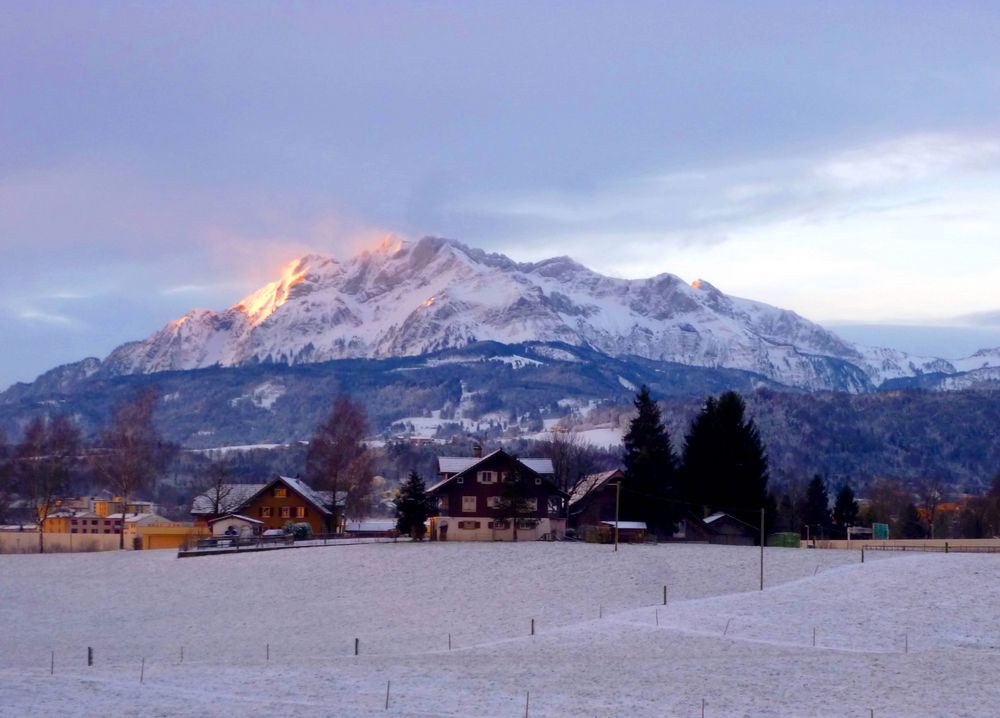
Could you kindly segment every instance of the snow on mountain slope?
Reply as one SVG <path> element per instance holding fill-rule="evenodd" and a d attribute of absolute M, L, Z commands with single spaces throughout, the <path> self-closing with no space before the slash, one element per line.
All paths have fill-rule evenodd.
<path fill-rule="evenodd" d="M 622 280 L 601 275 L 563 256 L 536 263 L 520 263 L 448 240 L 430 237 L 414 242 L 387 239 L 379 248 L 343 262 L 310 254 L 291 263 L 280 278 L 222 312 L 195 309 L 146 339 L 121 346 L 106 359 L 103 369 L 116 375 L 270 362 L 293 364 L 359 357 L 376 358 L 423 354 L 484 341 L 511 343 L 539 341 L 588 346 L 611 356 L 633 356 L 705 367 L 732 368 L 756 373 L 784 384 L 807 389 L 867 390 L 888 379 L 935 371 L 952 374 L 956 368 L 942 360 L 912 357 L 889 350 L 859 348 L 792 312 L 749 300 L 730 297 L 701 279 L 690 285 L 670 273 L 639 280 Z"/>

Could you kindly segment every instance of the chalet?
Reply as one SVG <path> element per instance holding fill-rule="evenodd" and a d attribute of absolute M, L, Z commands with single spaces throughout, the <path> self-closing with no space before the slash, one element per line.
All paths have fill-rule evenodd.
<path fill-rule="evenodd" d="M 317 491 L 298 478 L 277 476 L 265 484 L 223 484 L 223 491 L 202 493 L 193 499 L 191 512 L 198 524 L 207 526 L 213 520 L 231 514 L 237 514 L 260 521 L 262 530 L 283 528 L 287 522 L 310 524 L 314 534 L 333 533 L 337 527 L 332 527 L 331 496 L 329 491 Z M 212 499 L 222 497 L 218 502 Z"/>
<path fill-rule="evenodd" d="M 474 457 L 439 457 L 439 482 L 427 490 L 438 502 L 439 516 L 432 521 L 431 532 L 433 539 L 470 541 L 507 540 L 531 540 L 562 537 L 565 532 L 564 506 L 567 495 L 552 482 L 553 468 L 550 459 L 519 459 L 500 449 L 482 457 L 480 449 Z M 527 495 L 522 510 L 515 516 L 505 509 L 502 494 L 503 483 L 518 475 L 527 481 Z"/>

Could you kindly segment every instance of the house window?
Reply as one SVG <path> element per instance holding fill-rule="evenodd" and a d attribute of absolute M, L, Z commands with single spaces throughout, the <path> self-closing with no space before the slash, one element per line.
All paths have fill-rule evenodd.
<path fill-rule="evenodd" d="M 537 511 L 537 498 L 531 498 L 529 499 L 525 499 L 524 504 L 526 510 L 531 511 Z"/>
<path fill-rule="evenodd" d="M 478 471 L 478 482 L 486 484 L 491 484 L 496 482 L 497 478 L 496 472 L 492 471 Z"/>
<path fill-rule="evenodd" d="M 505 520 L 500 520 L 491 522 L 490 528 L 496 530 L 507 530 L 511 527 L 509 521 Z"/>
<path fill-rule="evenodd" d="M 92 525 L 96 526 L 97 524 L 98 526 L 98 521 L 99 520 L 95 519 L 91 521 Z"/>
<path fill-rule="evenodd" d="M 537 521 L 533 519 L 517 519 L 517 526 L 519 530 L 529 530 L 534 529 L 537 525 Z"/>
<path fill-rule="evenodd" d="M 536 485 L 540 485 L 542 484 L 542 480 L 541 477 L 536 477 L 535 479 L 535 483 Z"/>
<path fill-rule="evenodd" d="M 280 509 L 280 518 L 290 518 L 291 514 L 291 507 L 286 506 L 282 506 Z"/>
<path fill-rule="evenodd" d="M 448 515 L 449 502 L 447 496 L 441 496 L 438 501 L 438 506 L 439 512 L 443 515 Z"/>
<path fill-rule="evenodd" d="M 493 509 L 498 509 L 500 506 L 500 496 L 488 496 L 487 499 L 487 507 Z"/>
<path fill-rule="evenodd" d="M 468 530 L 476 530 L 480 528 L 482 522 L 476 521 L 459 521 L 458 524 L 459 529 Z"/>
<path fill-rule="evenodd" d="M 111 533 L 111 530 L 109 529 L 104 529 L 104 533 L 109 534 Z"/>
<path fill-rule="evenodd" d="M 295 514 L 296 518 L 306 518 L 306 508 L 302 506 L 298 506 L 295 510 Z"/>
<path fill-rule="evenodd" d="M 476 496 L 462 496 L 462 512 L 475 512 L 477 504 L 476 503 Z"/>
<path fill-rule="evenodd" d="M 78 532 L 78 529 L 74 528 L 72 528 L 70 532 L 74 534 Z"/>
<path fill-rule="evenodd" d="M 263 506 L 260 510 L 260 516 L 263 518 L 272 518 L 272 507 L 268 506 Z"/>
<path fill-rule="evenodd" d="M 275 498 L 287 498 L 287 488 L 279 487 L 274 489 L 274 494 Z"/>
<path fill-rule="evenodd" d="M 76 519 L 72 519 L 70 523 L 71 523 L 71 525 L 75 526 L 78 524 L 78 520 Z"/>
<path fill-rule="evenodd" d="M 464 477 L 459 476 L 456 480 L 456 483 L 459 484 L 463 484 L 464 482 Z"/>

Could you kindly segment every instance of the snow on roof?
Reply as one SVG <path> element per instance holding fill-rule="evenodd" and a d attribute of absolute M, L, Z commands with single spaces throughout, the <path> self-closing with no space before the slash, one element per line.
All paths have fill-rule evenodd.
<path fill-rule="evenodd" d="M 213 524 L 220 521 L 227 520 L 241 520 L 253 524 L 263 525 L 264 522 L 241 514 L 227 514 L 227 515 L 208 521 L 209 524 Z"/>
<path fill-rule="evenodd" d="M 458 474 L 462 474 L 480 463 L 484 462 L 499 453 L 503 453 L 513 458 L 536 474 L 547 478 L 551 482 L 551 478 L 554 473 L 554 469 L 551 460 L 546 458 L 517 458 L 507 454 L 500 448 L 482 457 L 439 457 L 439 472 L 448 476 L 427 489 L 428 493 L 434 492 L 453 480 Z M 562 492 L 556 487 L 556 491 Z"/>
<path fill-rule="evenodd" d="M 608 471 L 584 476 L 577 484 L 570 493 L 569 503 L 574 504 L 605 483 L 620 473 L 620 468 Z"/>
<path fill-rule="evenodd" d="M 619 521 L 617 524 L 619 529 L 646 530 L 647 526 L 645 522 L 639 521 Z M 601 521 L 602 524 L 610 526 L 615 526 L 615 521 Z"/>
<path fill-rule="evenodd" d="M 222 512 L 235 511 L 267 485 L 263 483 L 249 484 L 234 484 L 222 484 L 222 491 L 225 495 L 221 502 L 220 508 Z M 214 494 L 214 489 L 193 497 L 190 514 L 209 514 L 214 513 L 213 508 L 214 503 L 209 493 Z"/>
<path fill-rule="evenodd" d="M 438 457 L 439 473 L 453 474 L 462 472 L 483 460 L 492 456 L 502 450 L 498 449 L 483 457 Z M 536 473 L 544 475 L 554 475 L 554 468 L 551 459 L 545 458 L 520 458 L 519 461 Z"/>
<path fill-rule="evenodd" d="M 279 478 L 325 513 L 330 514 L 329 506 L 331 498 L 331 492 L 327 491 L 317 491 L 300 479 L 282 476 L 279 476 Z"/>
<path fill-rule="evenodd" d="M 169 523 L 169 521 L 163 517 L 152 513 L 127 513 L 125 516 L 125 523 L 141 523 L 145 524 L 156 523 Z M 103 518 L 112 519 L 121 519 L 123 514 L 119 513 L 110 514 Z"/>
<path fill-rule="evenodd" d="M 482 459 L 474 457 L 448 457 L 442 456 L 438 457 L 439 473 L 458 473 L 465 470 Z"/>
<path fill-rule="evenodd" d="M 705 518 L 702 520 L 706 523 L 711 523 L 726 516 L 725 512 L 716 512 Z"/>

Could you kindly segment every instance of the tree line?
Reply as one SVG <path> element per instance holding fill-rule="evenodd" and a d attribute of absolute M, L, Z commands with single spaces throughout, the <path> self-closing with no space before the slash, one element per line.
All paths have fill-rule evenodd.
<path fill-rule="evenodd" d="M 74 473 L 82 469 L 91 473 L 93 483 L 104 487 L 118 500 L 122 517 L 119 545 L 124 548 L 125 514 L 130 503 L 143 491 L 148 489 L 176 451 L 176 447 L 164 441 L 152 420 L 158 394 L 154 389 L 144 389 L 130 399 L 115 406 L 109 422 L 101 428 L 92 442 L 85 443 L 77 426 L 66 416 L 36 417 L 25 426 L 21 439 L 11 446 L 0 436 L 0 508 L 0 519 L 6 514 L 14 502 L 19 500 L 30 508 L 38 525 L 39 552 L 44 552 L 44 524 L 57 507 L 57 503 L 69 490 Z"/>

